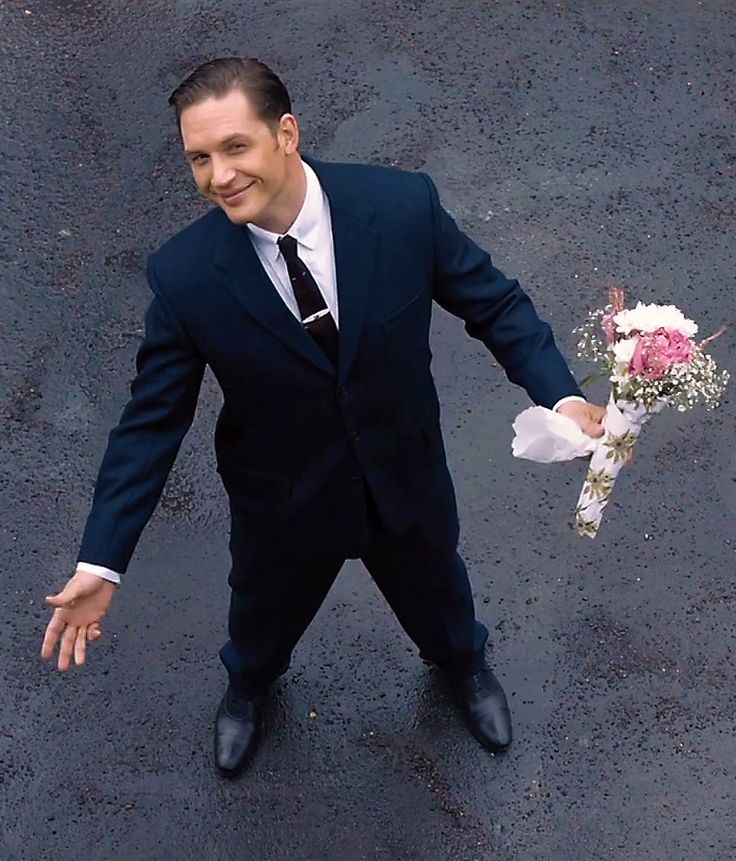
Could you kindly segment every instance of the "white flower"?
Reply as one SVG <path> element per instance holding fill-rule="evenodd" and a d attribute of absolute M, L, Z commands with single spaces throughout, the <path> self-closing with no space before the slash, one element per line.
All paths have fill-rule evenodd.
<path fill-rule="evenodd" d="M 629 382 L 629 377 L 624 370 L 619 371 L 619 370 L 614 369 L 610 376 L 611 383 L 615 386 L 623 386 Z"/>
<path fill-rule="evenodd" d="M 627 366 L 632 358 L 638 341 L 638 337 L 632 337 L 614 343 L 610 348 L 613 353 L 617 363 Z"/>
<path fill-rule="evenodd" d="M 617 331 L 628 335 L 631 331 L 652 332 L 660 328 L 679 331 L 688 337 L 693 337 L 698 330 L 697 325 L 691 320 L 687 319 L 677 307 L 673 305 L 644 304 L 639 301 L 634 309 L 626 309 L 616 314 L 613 318 Z"/>

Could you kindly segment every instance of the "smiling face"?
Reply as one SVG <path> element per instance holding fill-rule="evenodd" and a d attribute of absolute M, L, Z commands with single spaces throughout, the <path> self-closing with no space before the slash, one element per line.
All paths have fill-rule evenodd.
<path fill-rule="evenodd" d="M 298 151 L 299 132 L 296 120 L 292 114 L 284 114 L 273 127 L 260 119 L 254 112 L 248 99 L 241 90 L 233 90 L 223 96 L 208 98 L 184 108 L 180 118 L 180 129 L 186 157 L 199 190 L 209 200 L 222 208 L 230 220 L 237 224 L 251 223 L 276 233 L 285 233 L 294 221 L 304 199 L 306 183 Z"/>

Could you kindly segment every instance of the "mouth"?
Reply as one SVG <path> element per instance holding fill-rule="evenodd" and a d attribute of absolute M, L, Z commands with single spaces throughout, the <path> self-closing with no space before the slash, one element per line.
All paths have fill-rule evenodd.
<path fill-rule="evenodd" d="M 255 181 L 253 181 L 246 186 L 226 194 L 222 193 L 219 195 L 225 204 L 230 205 L 237 204 L 244 198 L 247 191 L 251 188 Z"/>

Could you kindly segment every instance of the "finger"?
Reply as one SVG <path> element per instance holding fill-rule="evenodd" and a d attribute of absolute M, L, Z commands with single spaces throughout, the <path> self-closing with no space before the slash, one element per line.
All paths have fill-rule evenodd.
<path fill-rule="evenodd" d="M 589 420 L 586 424 L 585 428 L 585 432 L 590 436 L 595 437 L 599 437 L 603 436 L 604 432 L 603 426 L 593 420 Z"/>
<path fill-rule="evenodd" d="M 98 623 L 91 623 L 87 628 L 87 639 L 91 642 L 96 640 L 100 638 L 102 634 L 101 628 Z"/>
<path fill-rule="evenodd" d="M 74 646 L 74 659 L 77 666 L 82 666 L 85 662 L 86 630 L 84 626 L 80 626 L 77 630 Z"/>
<path fill-rule="evenodd" d="M 41 654 L 42 658 L 47 659 L 51 657 L 55 647 L 64 628 L 64 624 L 56 612 L 46 627 L 44 639 L 42 645 Z"/>
<path fill-rule="evenodd" d="M 77 626 L 67 625 L 61 637 L 58 661 L 58 670 L 63 671 L 68 670 L 76 636 Z"/>
<path fill-rule="evenodd" d="M 590 414 L 592 419 L 597 422 L 602 422 L 604 417 L 606 413 L 606 409 L 605 407 L 593 404 L 590 404 L 589 407 Z"/>

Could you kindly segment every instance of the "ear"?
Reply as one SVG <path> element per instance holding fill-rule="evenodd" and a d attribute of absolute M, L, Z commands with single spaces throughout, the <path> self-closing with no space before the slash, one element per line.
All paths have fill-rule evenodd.
<path fill-rule="evenodd" d="M 299 127 L 295 116 L 291 114 L 287 113 L 280 118 L 277 133 L 281 146 L 287 155 L 297 151 L 299 144 Z"/>

